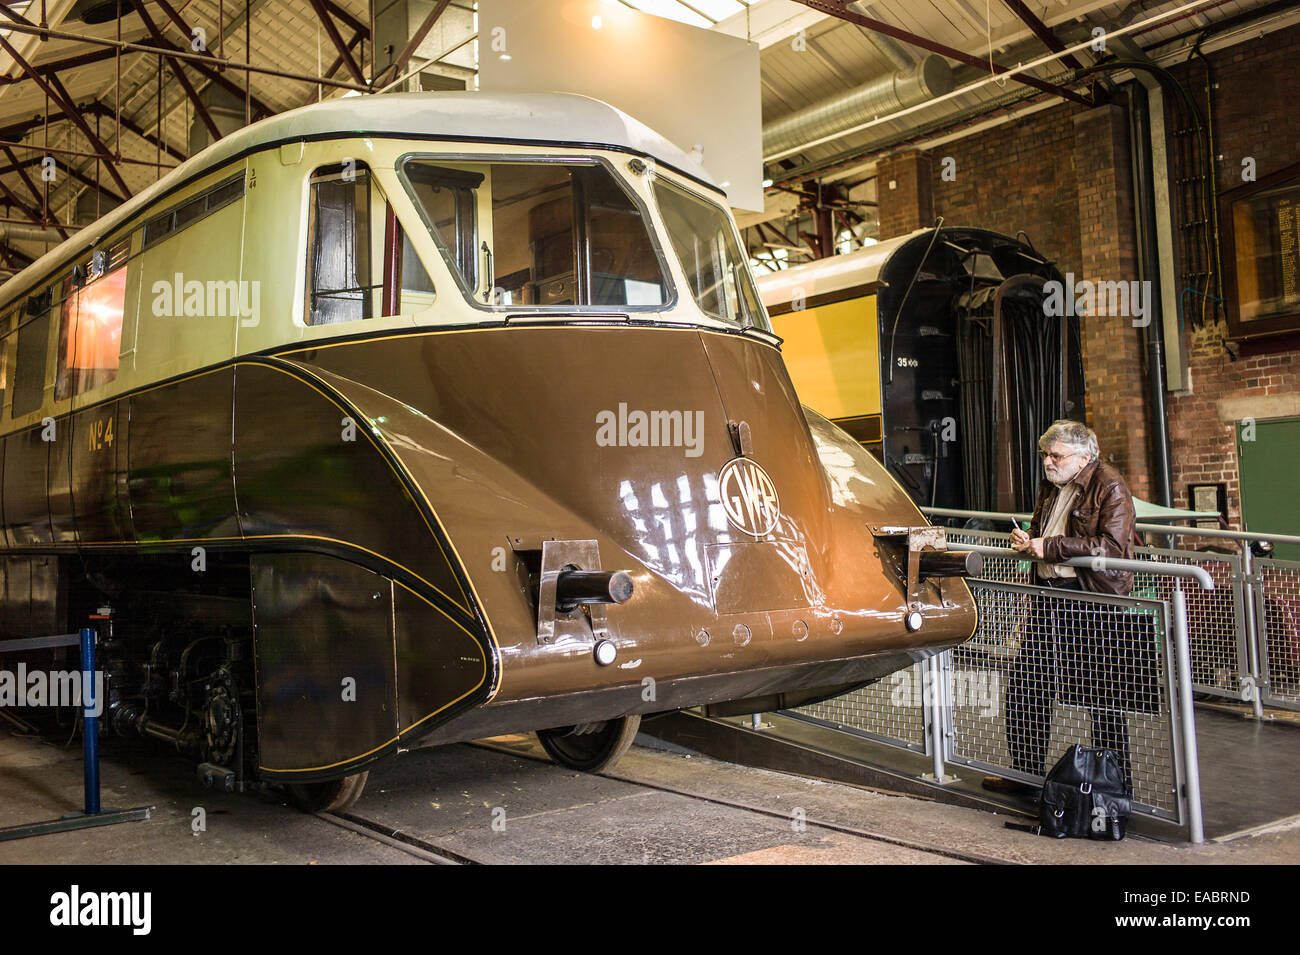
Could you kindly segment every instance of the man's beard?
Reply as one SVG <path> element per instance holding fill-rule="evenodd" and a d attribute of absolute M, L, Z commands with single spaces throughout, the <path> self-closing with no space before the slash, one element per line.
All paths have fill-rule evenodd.
<path fill-rule="evenodd" d="M 1046 479 L 1058 487 L 1063 487 L 1072 481 L 1082 469 L 1082 467 L 1078 467 L 1071 470 L 1068 473 L 1058 466 L 1054 474 L 1045 470 Z"/>

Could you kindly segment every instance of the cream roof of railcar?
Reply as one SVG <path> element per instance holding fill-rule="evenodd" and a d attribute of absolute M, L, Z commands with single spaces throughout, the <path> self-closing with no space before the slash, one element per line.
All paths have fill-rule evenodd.
<path fill-rule="evenodd" d="M 36 285 L 60 261 L 81 255 L 163 195 L 179 186 L 248 152 L 290 140 L 356 136 L 403 137 L 460 141 L 576 144 L 626 150 L 646 155 L 718 189 L 706 171 L 685 152 L 634 118 L 605 103 L 582 95 L 561 93 L 434 92 L 345 97 L 291 110 L 235 131 L 174 168 L 160 180 L 53 249 L 0 286 L 0 301 L 7 301 Z"/>

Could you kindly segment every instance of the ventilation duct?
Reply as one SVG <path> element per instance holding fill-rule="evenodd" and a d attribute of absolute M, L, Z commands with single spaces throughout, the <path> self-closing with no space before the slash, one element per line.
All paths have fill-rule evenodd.
<path fill-rule="evenodd" d="M 117 19 L 119 14 L 124 17 L 135 10 L 135 3 L 131 0 L 79 0 L 68 15 L 68 20 L 78 20 L 89 25 L 97 25 Z"/>
<path fill-rule="evenodd" d="M 865 39 L 880 53 L 889 60 L 896 70 L 903 71 L 910 70 L 916 63 L 916 58 L 890 37 L 859 25 L 859 30 Z M 864 16 L 880 19 L 878 15 L 872 8 L 872 4 L 854 0 L 846 5 L 848 9 Z"/>
<path fill-rule="evenodd" d="M 63 242 L 63 238 L 56 229 L 33 225 L 10 223 L 0 223 L 0 241 L 19 241 L 57 244 Z M 67 229 L 70 233 L 78 230 L 74 227 Z"/>
<path fill-rule="evenodd" d="M 798 147 L 810 141 L 869 121 L 876 117 L 917 105 L 950 92 L 954 87 L 951 68 L 943 57 L 931 53 L 910 71 L 893 73 L 842 94 L 827 99 L 767 124 L 763 127 L 763 150 L 765 155 Z"/>

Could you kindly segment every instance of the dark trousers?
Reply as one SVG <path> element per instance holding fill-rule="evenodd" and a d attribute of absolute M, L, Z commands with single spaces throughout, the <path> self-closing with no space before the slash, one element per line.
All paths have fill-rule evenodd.
<path fill-rule="evenodd" d="M 1030 775 L 1045 775 L 1054 700 L 1090 709 L 1093 747 L 1115 750 L 1125 779 L 1131 788 L 1128 732 L 1126 715 L 1105 665 L 1097 665 L 1104 655 L 1104 635 L 1080 615 L 1052 608 L 1044 598 L 1033 598 L 1042 602 L 1033 618 L 1041 622 L 1022 640 L 1018 656 L 1008 671 L 1006 695 L 1006 727 L 1013 768 Z M 1059 589 L 1081 590 L 1077 579 L 1066 578 L 1058 582 L 1046 578 L 1039 583 Z"/>

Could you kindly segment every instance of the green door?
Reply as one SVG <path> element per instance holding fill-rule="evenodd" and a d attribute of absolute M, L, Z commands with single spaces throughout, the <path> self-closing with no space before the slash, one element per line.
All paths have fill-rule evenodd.
<path fill-rule="evenodd" d="M 1238 422 L 1236 429 L 1243 525 L 1249 531 L 1300 535 L 1300 503 L 1297 499 L 1297 489 L 1300 485 L 1300 417 L 1250 422 Z M 1278 544 L 1274 557 L 1289 560 L 1300 560 L 1300 545 Z"/>

